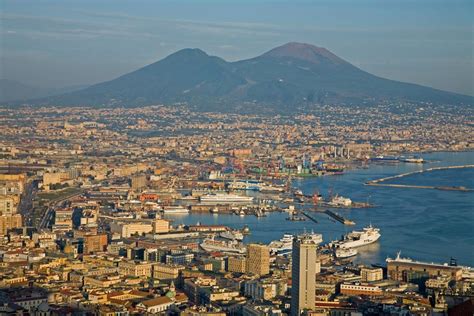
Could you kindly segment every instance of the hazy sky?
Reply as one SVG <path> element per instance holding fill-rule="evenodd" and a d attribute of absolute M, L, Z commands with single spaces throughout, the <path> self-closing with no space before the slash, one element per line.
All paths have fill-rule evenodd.
<path fill-rule="evenodd" d="M 374 74 L 393 79 L 417 83 L 442 89 L 474 95 L 473 80 L 473 16 L 473 0 L 382 0 L 276 1 L 231 1 L 221 0 L 217 1 L 99 0 L 60 0 L 56 1 L 34 0 L 0 1 L 1 20 L 0 29 L 0 46 L 1 60 L 0 77 L 20 81 L 31 85 L 47 87 L 87 84 L 108 80 L 158 60 L 181 48 L 197 47 L 228 60 L 235 60 L 253 57 L 281 44 L 291 41 L 305 42 L 324 47 L 357 66 Z"/>

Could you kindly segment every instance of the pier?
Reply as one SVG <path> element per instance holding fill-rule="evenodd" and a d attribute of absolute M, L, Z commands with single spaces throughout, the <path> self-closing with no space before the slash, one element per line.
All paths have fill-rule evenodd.
<path fill-rule="evenodd" d="M 474 189 L 468 188 L 461 186 L 447 186 L 425 185 L 418 185 L 398 184 L 394 184 L 382 183 L 394 179 L 399 179 L 408 176 L 421 173 L 434 171 L 439 170 L 459 169 L 468 168 L 474 168 L 474 165 L 470 164 L 471 165 L 463 165 L 443 167 L 435 167 L 407 173 L 400 174 L 369 181 L 365 183 L 365 185 L 390 187 L 401 188 L 429 189 L 443 190 L 452 191 L 457 191 L 470 192 L 474 191 Z"/>
<path fill-rule="evenodd" d="M 326 210 L 323 212 L 332 218 L 336 220 L 345 225 L 355 225 L 355 222 L 352 221 L 345 218 L 340 215 L 329 210 Z"/>
<path fill-rule="evenodd" d="M 337 221 L 345 225 L 355 225 L 355 222 L 351 221 L 352 220 L 347 219 L 340 215 L 329 210 L 324 210 L 326 211 L 315 211 L 318 213 L 323 213 L 327 215 Z M 312 221 L 316 223 L 318 223 L 318 221 L 311 215 L 304 211 L 300 211 L 301 215 L 302 214 Z"/>

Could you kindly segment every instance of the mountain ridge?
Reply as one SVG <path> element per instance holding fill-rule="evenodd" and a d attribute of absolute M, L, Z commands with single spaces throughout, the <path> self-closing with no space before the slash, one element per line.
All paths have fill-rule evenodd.
<path fill-rule="evenodd" d="M 180 50 L 156 62 L 111 80 L 91 86 L 85 89 L 57 96 L 33 100 L 28 103 L 46 105 L 120 106 L 131 107 L 158 104 L 186 103 L 202 111 L 226 111 L 239 110 L 244 106 L 249 109 L 269 108 L 276 111 L 293 109 L 297 106 L 305 106 L 317 104 L 373 104 L 383 101 L 399 101 L 447 104 L 473 104 L 473 97 L 383 78 L 371 74 L 355 66 L 324 48 L 304 43 L 291 42 L 272 49 L 256 57 L 239 61 L 229 62 L 219 57 L 209 55 L 199 48 L 188 48 Z"/>

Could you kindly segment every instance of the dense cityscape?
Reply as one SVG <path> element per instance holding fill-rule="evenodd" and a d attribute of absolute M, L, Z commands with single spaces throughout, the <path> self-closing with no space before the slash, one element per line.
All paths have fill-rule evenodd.
<path fill-rule="evenodd" d="M 461 315 L 472 306 L 474 269 L 457 264 L 455 259 L 448 263 L 430 263 L 395 255 L 382 264 L 352 262 L 367 244 L 378 243 L 384 232 L 366 222 L 364 230 L 353 230 L 342 239 L 328 242 L 318 231 L 318 216 L 327 216 L 349 227 L 355 223 L 338 213 L 339 209 L 371 208 L 370 201 L 356 201 L 337 195 L 305 194 L 294 186 L 293 179 L 315 177 L 336 177 L 367 166 L 384 163 L 424 164 L 420 153 L 438 151 L 467 151 L 473 148 L 472 111 L 455 107 L 435 107 L 400 102 L 371 107 L 324 106 L 299 114 L 273 116 L 253 114 L 198 112 L 186 106 L 152 106 L 137 108 L 40 107 L 0 108 L 0 237 L 0 315 L 263 315 L 337 315 L 447 315 Z M 286 212 L 288 224 L 305 220 L 314 224 L 314 233 L 287 234 L 269 243 L 244 241 L 252 232 L 246 225 L 237 229 L 228 226 L 203 224 L 177 225 L 168 215 L 208 214 L 214 216 L 263 217 L 274 212 Z M 434 190 L 472 190 L 464 187 L 434 188 Z"/>
<path fill-rule="evenodd" d="M 474 316 L 474 0 L 109 0 L 0 0 L 0 316 Z"/>

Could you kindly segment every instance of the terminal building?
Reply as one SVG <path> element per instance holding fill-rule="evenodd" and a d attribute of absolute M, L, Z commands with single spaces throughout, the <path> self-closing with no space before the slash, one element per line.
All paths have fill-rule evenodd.
<path fill-rule="evenodd" d="M 456 281 L 462 279 L 462 268 L 457 266 L 421 262 L 397 256 L 397 259 L 387 259 L 387 273 L 389 278 L 393 280 L 406 282 L 410 282 L 414 275 L 419 276 L 421 275 L 427 278 L 435 278 L 439 276 L 445 275 Z"/>

